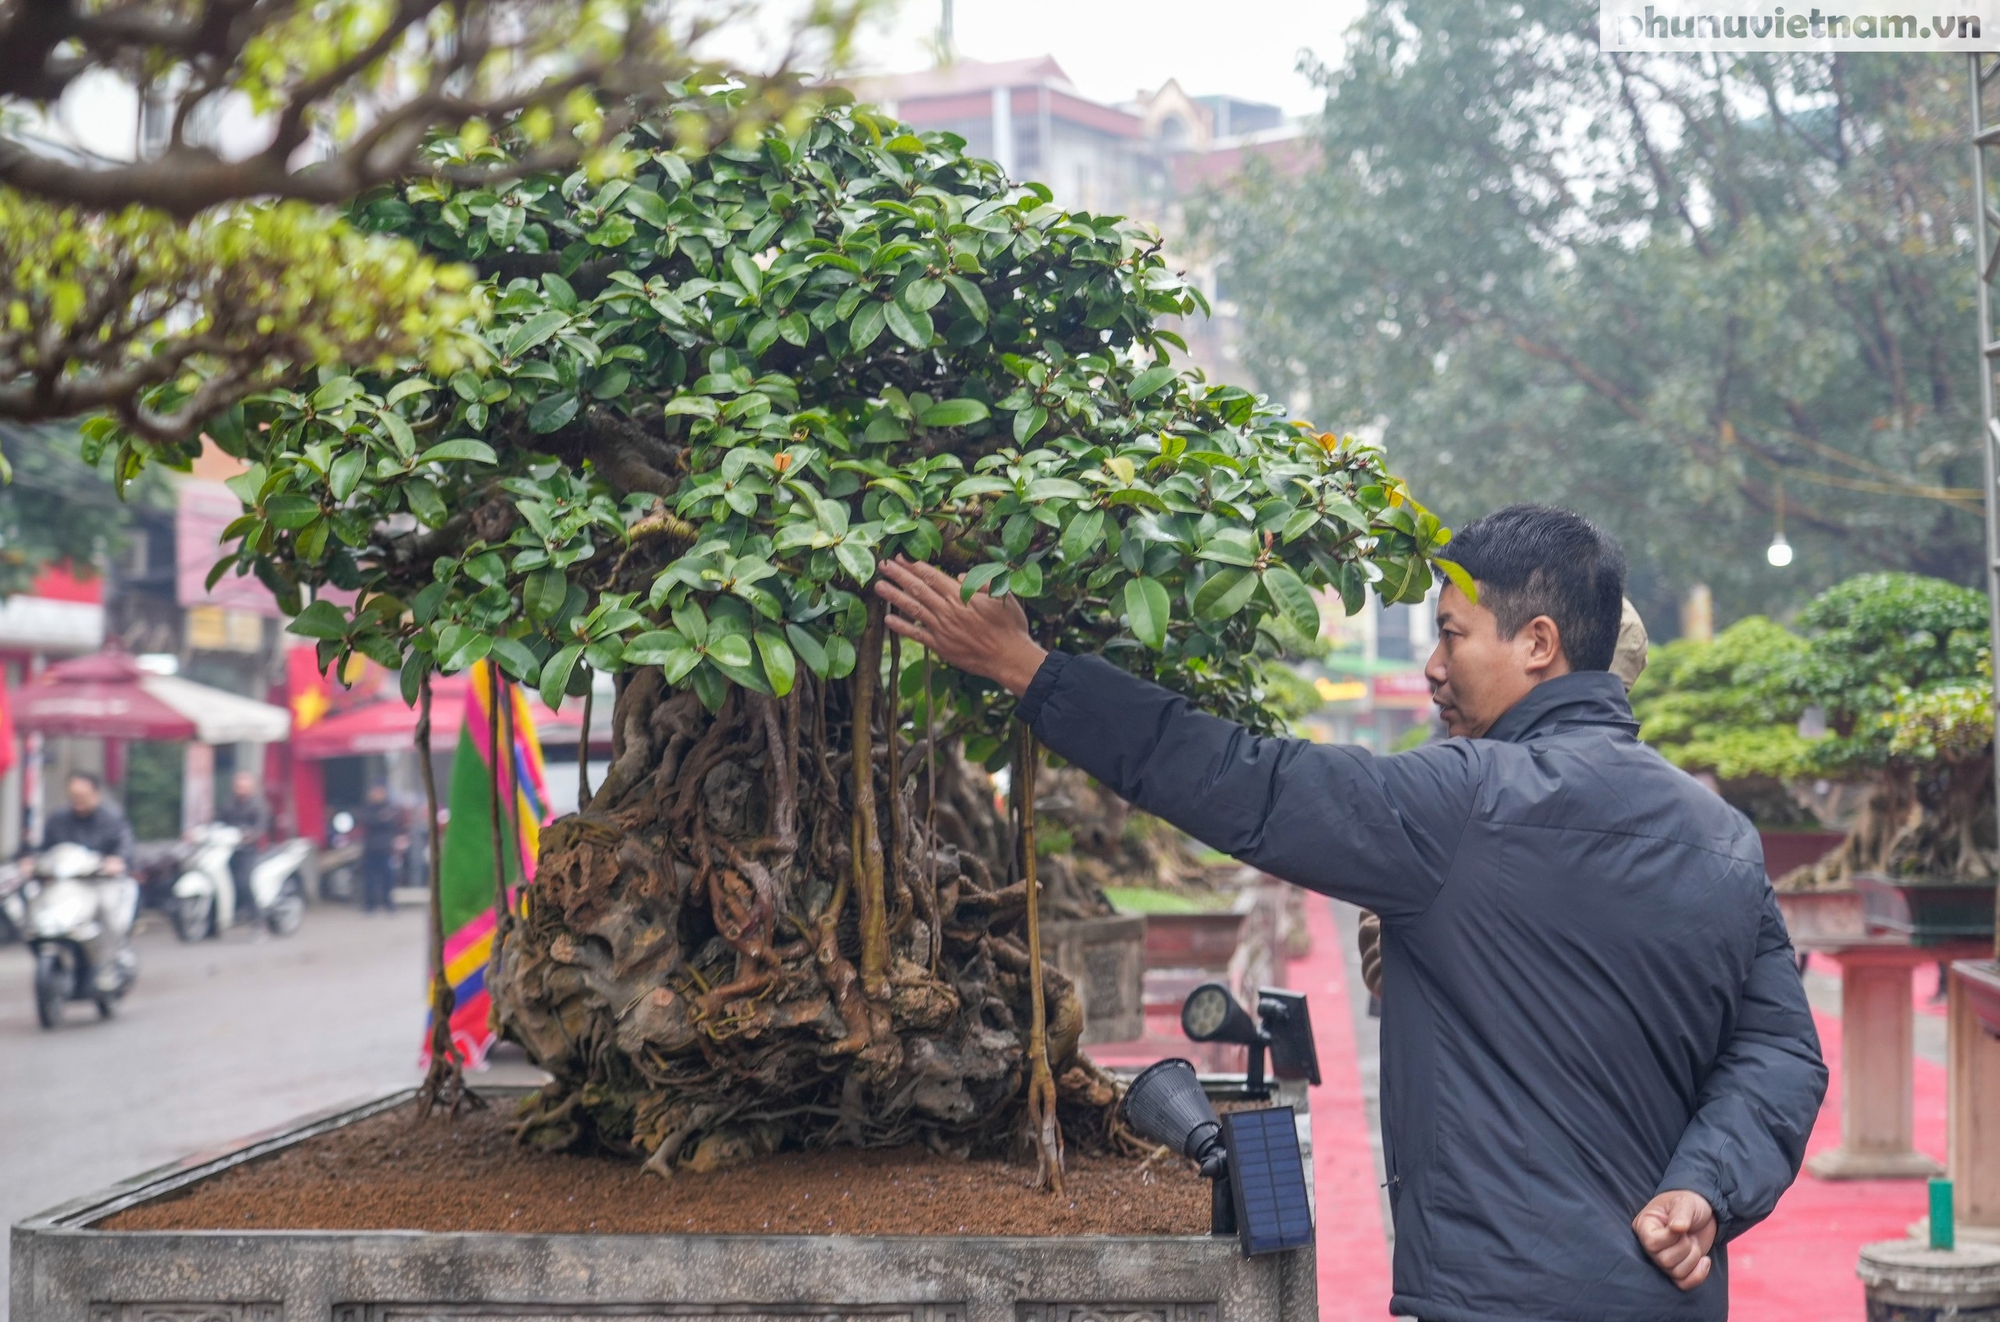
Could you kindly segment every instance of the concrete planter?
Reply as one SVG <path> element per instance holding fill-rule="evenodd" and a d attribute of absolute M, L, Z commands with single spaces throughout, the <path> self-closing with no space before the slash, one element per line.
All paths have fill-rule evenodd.
<path fill-rule="evenodd" d="M 1955 940 L 1993 938 L 1995 931 L 1995 882 L 1944 880 L 1921 878 L 1895 878 L 1863 873 L 1854 878 L 1862 898 L 1869 931 L 1884 931 L 1907 936 L 1912 945 L 1923 947 L 1942 945 Z"/>
<path fill-rule="evenodd" d="M 1776 891 L 1777 900 L 1789 933 L 1795 945 L 1806 943 L 1830 944 L 1865 941 L 1867 932 L 1862 895 L 1852 887 L 1813 891 Z"/>
<path fill-rule="evenodd" d="M 1847 833 L 1836 831 L 1759 830 L 1768 876 L 1774 880 L 1799 867 L 1815 863 L 1844 842 Z"/>
<path fill-rule="evenodd" d="M 1044 930 L 1054 964 L 1073 980 L 1084 1009 L 1083 1044 L 1126 1041 L 1141 1036 L 1145 1030 L 1143 991 L 1147 918 L 1142 915 L 1118 915 L 1110 917 L 1049 922 Z"/>
<path fill-rule="evenodd" d="M 1145 942 L 1145 967 L 1156 969 L 1227 969 L 1237 949 L 1245 924 L 1257 902 L 1257 893 L 1254 887 L 1244 887 L 1229 908 L 1193 913 L 1163 913 L 1147 915 Z"/>
<path fill-rule="evenodd" d="M 1245 1259 L 1232 1236 L 969 1237 L 957 1236 L 548 1235 L 403 1231 L 104 1231 L 91 1227 L 118 1211 L 186 1188 L 229 1168 L 408 1102 L 407 1092 L 309 1118 L 216 1153 L 190 1157 L 37 1216 L 12 1228 L 12 1322 L 670 1322 L 1127 1322 L 1317 1322 L 1313 1250 Z"/>

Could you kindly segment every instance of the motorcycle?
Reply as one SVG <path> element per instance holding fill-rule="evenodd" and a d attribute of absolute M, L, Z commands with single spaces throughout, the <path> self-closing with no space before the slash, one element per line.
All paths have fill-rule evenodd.
<path fill-rule="evenodd" d="M 0 947 L 25 939 L 27 905 L 37 889 L 32 873 L 32 866 L 25 862 L 0 863 Z"/>
<path fill-rule="evenodd" d="M 139 884 L 127 874 L 106 872 L 102 856 L 78 844 L 64 843 L 46 850 L 32 862 L 34 892 L 23 907 L 24 932 L 34 958 L 34 989 L 38 1021 L 45 1030 L 57 1027 L 66 1002 L 93 1001 L 102 1019 L 111 1018 L 116 1001 L 123 997 L 136 979 L 137 959 L 128 942 L 139 902 Z"/>
<path fill-rule="evenodd" d="M 229 858 L 244 841 L 241 829 L 221 823 L 210 823 L 194 829 L 190 858 L 172 888 L 170 913 L 178 937 L 189 943 L 225 932 L 239 920 L 238 900 Z M 311 841 L 294 837 L 254 858 L 249 874 L 249 891 L 255 906 L 255 917 L 275 936 L 289 936 L 301 926 L 305 905 L 305 869 L 312 850 Z"/>

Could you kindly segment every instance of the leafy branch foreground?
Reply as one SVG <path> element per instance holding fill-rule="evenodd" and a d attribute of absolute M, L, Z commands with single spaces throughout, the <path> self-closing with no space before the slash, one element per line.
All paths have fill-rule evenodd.
<path fill-rule="evenodd" d="M 521 1121 L 530 1142 L 627 1150 L 663 1173 L 795 1144 L 928 1142 L 944 1150 L 995 1149 L 1022 1138 L 1030 1076 L 1045 1069 L 1071 1143 L 1113 1143 L 1110 1082 L 1077 1052 L 1080 1006 L 1067 978 L 1031 958 L 1026 923 L 1035 850 L 998 817 L 983 771 L 1006 760 L 1011 700 L 988 684 L 899 653 L 867 588 L 883 556 L 928 558 L 1024 602 L 1046 643 L 1105 656 L 1257 726 L 1276 721 L 1261 675 L 1279 628 L 1317 632 L 1316 590 L 1418 601 L 1448 534 L 1384 471 L 1380 452 L 1288 423 L 1241 389 L 1208 385 L 1167 365 L 1177 340 L 1154 322 L 1199 304 L 1137 226 L 1056 207 L 1038 186 L 1012 186 L 948 135 L 917 136 L 858 108 L 827 107 L 797 129 L 693 158 L 674 149 L 672 105 L 633 129 L 629 178 L 533 174 L 501 190 L 423 180 L 363 199 L 358 219 L 482 273 L 490 369 L 344 377 L 255 398 L 214 433 L 249 465 L 229 569 L 258 573 L 331 665 L 354 651 L 398 668 L 413 702 L 431 676 L 490 660 L 553 704 L 586 693 L 594 669 L 618 675 L 612 767 L 582 812 L 550 826 L 521 919 L 498 939 L 490 978 L 501 1028 L 555 1076 Z M 188 451 L 125 435 L 126 458 L 180 461 Z M 1036 1144 L 1053 1181 L 1055 1125 L 1038 1123 Z"/>

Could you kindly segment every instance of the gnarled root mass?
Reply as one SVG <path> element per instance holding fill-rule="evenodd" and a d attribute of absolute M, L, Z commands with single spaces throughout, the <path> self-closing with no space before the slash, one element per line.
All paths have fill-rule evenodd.
<path fill-rule="evenodd" d="M 666 691 L 655 669 L 634 673 L 618 698 L 612 769 L 585 810 L 545 831 L 537 878 L 493 977 L 498 1026 L 555 1077 L 523 1110 L 521 1137 L 541 1147 L 605 1147 L 643 1157 L 652 1170 L 707 1169 L 787 1146 L 927 1144 L 944 1151 L 1003 1151 L 1023 1140 L 1031 984 L 1023 921 L 1026 899 L 989 791 L 956 754 L 914 749 L 897 736 L 892 703 L 867 678 L 880 654 L 880 629 L 871 629 L 853 679 L 822 683 L 807 676 L 782 700 L 734 689 L 712 716 L 692 694 Z M 1111 1080 L 1077 1053 L 1082 1011 L 1070 981 L 1048 965 L 1040 970 L 1063 1127 L 1071 1143 L 1095 1150 L 1116 1142 Z"/>
<path fill-rule="evenodd" d="M 1858 873 L 1945 880 L 1986 881 L 1996 876 L 1996 831 L 1991 758 L 1983 756 L 1916 769 L 1894 765 L 1878 774 L 1860 817 L 1844 842 L 1817 862 L 1796 868 L 1775 883 L 1780 890 L 1804 891 L 1847 886 Z"/>

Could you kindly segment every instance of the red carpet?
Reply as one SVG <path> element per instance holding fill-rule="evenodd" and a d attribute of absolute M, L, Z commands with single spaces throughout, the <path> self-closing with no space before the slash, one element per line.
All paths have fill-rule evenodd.
<path fill-rule="evenodd" d="M 1374 1322 L 1387 1316 L 1391 1287 L 1387 1243 L 1345 978 L 1343 948 L 1329 902 L 1315 898 L 1305 906 L 1311 953 L 1289 964 L 1290 987 L 1308 994 L 1323 1085 L 1311 1091 L 1319 1313 L 1322 1322 Z"/>
<path fill-rule="evenodd" d="M 1864 1295 L 1854 1269 L 1861 1244 L 1904 1237 L 1910 1223 L 1927 1214 L 1927 1188 L 1922 1180 L 1825 1182 L 1803 1173 L 1771 1218 L 1740 1238 L 1731 1249 L 1732 1322 L 1854 1322 L 1865 1315 Z M 1945 1069 L 1920 1058 L 1915 1062 L 1914 1133 L 1916 1147 L 1942 1161 L 1945 1154 Z M 1840 1131 L 1841 1026 L 1838 1017 L 1815 1015 L 1832 1081 L 1808 1150 L 1810 1155 L 1838 1144 Z M 1927 999 L 1936 976 L 1919 970 L 1916 992 Z"/>

